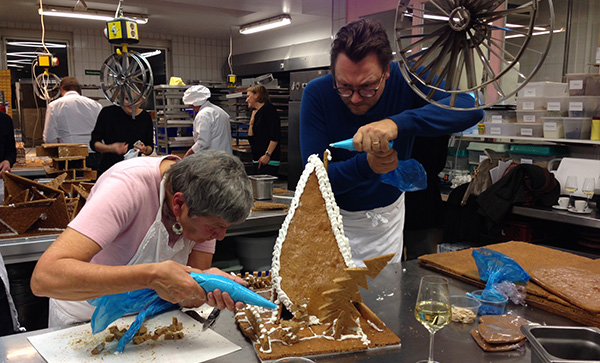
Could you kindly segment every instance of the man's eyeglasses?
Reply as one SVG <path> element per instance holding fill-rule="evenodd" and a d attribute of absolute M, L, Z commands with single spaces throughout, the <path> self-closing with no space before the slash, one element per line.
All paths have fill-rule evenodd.
<path fill-rule="evenodd" d="M 344 98 L 348 98 L 353 96 L 354 92 L 358 92 L 361 97 L 368 98 L 375 96 L 375 95 L 380 88 L 386 72 L 383 72 L 380 79 L 377 88 L 364 88 L 354 89 L 346 87 L 337 87 L 336 81 L 334 76 L 333 82 L 333 86 L 336 91 L 340 96 Z"/>

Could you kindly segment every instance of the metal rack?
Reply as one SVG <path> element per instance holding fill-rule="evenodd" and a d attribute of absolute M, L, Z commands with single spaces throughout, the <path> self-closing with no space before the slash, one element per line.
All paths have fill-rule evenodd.
<path fill-rule="evenodd" d="M 171 154 L 174 152 L 184 152 L 195 143 L 192 134 L 194 115 L 182 104 L 181 99 L 185 91 L 190 86 L 184 86 L 159 85 L 154 87 L 153 93 L 154 97 L 155 111 L 153 119 L 155 128 L 156 150 L 157 154 Z"/>

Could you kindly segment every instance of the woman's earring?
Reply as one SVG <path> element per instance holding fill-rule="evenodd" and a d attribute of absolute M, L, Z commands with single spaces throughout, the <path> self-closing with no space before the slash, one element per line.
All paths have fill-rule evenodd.
<path fill-rule="evenodd" d="M 183 228 L 179 221 L 177 221 L 172 225 L 172 229 L 175 234 L 180 235 L 182 234 L 183 230 Z"/>

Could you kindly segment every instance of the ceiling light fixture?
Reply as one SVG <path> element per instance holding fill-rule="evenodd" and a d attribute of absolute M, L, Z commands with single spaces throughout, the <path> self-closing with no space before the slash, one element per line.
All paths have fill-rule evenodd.
<path fill-rule="evenodd" d="M 77 11 L 70 7 L 50 6 L 44 6 L 37 11 L 45 16 L 51 16 L 91 20 L 108 21 L 116 18 L 114 12 L 107 11 L 88 9 L 84 11 Z M 149 18 L 145 15 L 126 13 L 124 13 L 123 16 L 134 20 L 137 24 L 146 24 Z"/>
<path fill-rule="evenodd" d="M 291 16 L 287 14 L 283 14 L 278 16 L 255 22 L 247 24 L 241 26 L 239 32 L 242 34 L 249 34 L 263 31 L 291 24 Z"/>

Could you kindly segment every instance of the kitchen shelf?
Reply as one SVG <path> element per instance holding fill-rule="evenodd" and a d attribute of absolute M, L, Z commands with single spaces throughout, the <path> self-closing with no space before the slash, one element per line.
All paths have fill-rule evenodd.
<path fill-rule="evenodd" d="M 185 151 L 192 146 L 194 141 L 192 134 L 194 116 L 192 112 L 187 112 L 188 109 L 182 104 L 181 99 L 184 93 L 190 86 L 184 86 L 158 85 L 153 88 L 155 110 L 154 117 L 154 121 L 156 141 L 156 152 L 159 154 L 170 154 L 174 151 Z"/>
<path fill-rule="evenodd" d="M 462 134 L 453 134 L 454 137 L 462 137 L 463 139 L 474 140 L 491 140 L 489 139 L 497 140 L 512 141 L 510 140 L 519 141 L 534 142 L 537 144 L 573 144 L 596 145 L 600 145 L 600 141 L 590 140 L 568 139 L 554 139 L 538 137 L 507 136 L 489 135 L 484 135 Z"/>

